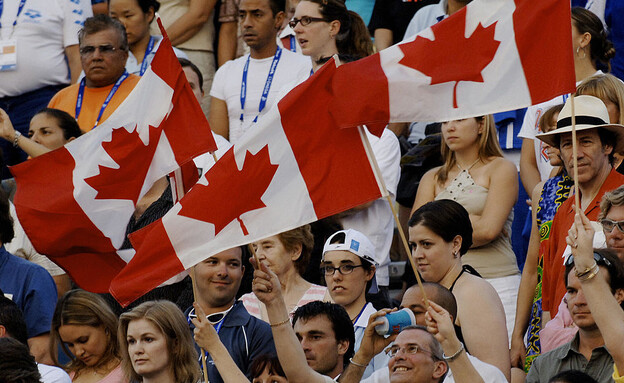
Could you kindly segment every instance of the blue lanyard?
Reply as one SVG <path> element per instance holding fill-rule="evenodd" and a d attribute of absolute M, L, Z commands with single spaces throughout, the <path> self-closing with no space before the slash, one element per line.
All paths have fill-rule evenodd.
<path fill-rule="evenodd" d="M 365 309 L 368 303 L 367 301 L 359 313 L 356 317 L 353 323 L 355 325 Z"/>
<path fill-rule="evenodd" d="M 296 52 L 296 41 L 295 36 L 291 35 L 290 38 L 290 51 L 295 52 Z"/>
<path fill-rule="evenodd" d="M 140 77 L 144 74 L 147 69 L 149 65 L 148 57 L 151 53 L 153 49 L 155 42 L 155 38 L 152 36 L 150 36 L 150 39 L 147 46 L 141 66 L 140 71 Z"/>
<path fill-rule="evenodd" d="M 562 95 L 563 99 L 563 103 L 565 104 L 565 103 L 569 97 L 571 95 L 567 94 L 563 94 L 565 95 Z"/>
<path fill-rule="evenodd" d="M 123 82 L 129 75 L 126 70 L 119 78 L 113 86 L 101 107 L 99 114 L 96 120 L 93 128 L 96 128 L 104 112 L 110 101 L 120 86 Z M 87 79 L 83 78 L 80 83 L 76 104 L 75 111 L 75 118 L 77 121 L 81 111 L 84 95 L 84 91 Z"/>
<path fill-rule="evenodd" d="M 259 113 L 265 108 L 269 92 L 277 66 L 281 57 L 282 49 L 278 47 L 273 59 L 265 84 L 260 101 L 259 106 Z M 247 79 L 248 69 L 250 61 L 250 56 L 248 56 L 246 63 L 244 67 L 242 80 L 241 87 L 240 99 L 241 105 L 241 111 L 240 118 L 241 124 L 244 120 L 244 110 L 246 98 L 247 88 Z M 258 118 L 257 114 L 253 121 L 255 124 Z"/>
<path fill-rule="evenodd" d="M 14 21 L 12 26 L 15 27 L 17 23 L 17 19 L 18 19 L 25 5 L 26 1 L 27 0 L 21 0 L 18 7 L 17 15 Z M 0 18 L 2 17 L 3 11 L 4 0 L 0 0 Z M 0 30 L 2 27 L 1 22 L 0 24 Z"/>

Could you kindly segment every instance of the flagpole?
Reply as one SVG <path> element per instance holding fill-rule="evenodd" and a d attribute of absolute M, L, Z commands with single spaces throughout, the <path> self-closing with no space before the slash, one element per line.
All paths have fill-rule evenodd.
<path fill-rule="evenodd" d="M 571 105 L 572 139 L 573 170 L 574 186 L 576 213 L 579 213 L 581 210 L 580 201 L 580 197 L 578 179 L 578 167 L 577 150 L 576 129 L 575 106 L 574 93 L 571 93 L 570 99 Z"/>
<path fill-rule="evenodd" d="M 364 128 L 361 125 L 357 128 L 364 146 L 369 162 L 373 170 L 374 174 L 383 196 L 385 197 L 389 204 L 391 210 L 402 242 L 416 278 L 419 287 L 421 291 L 426 308 L 429 308 L 429 302 L 420 276 L 417 270 L 417 267 L 411 253 L 406 237 L 399 220 L 394 204 L 386 187 L 380 170 Z"/>
<path fill-rule="evenodd" d="M 201 359 L 202 368 L 204 377 L 204 382 L 209 383 L 207 371 L 206 357 L 204 349 L 200 347 Z M 193 299 L 196 303 L 197 299 L 196 298 L 198 295 L 196 280 L 195 266 L 194 265 L 191 269 L 192 279 Z"/>

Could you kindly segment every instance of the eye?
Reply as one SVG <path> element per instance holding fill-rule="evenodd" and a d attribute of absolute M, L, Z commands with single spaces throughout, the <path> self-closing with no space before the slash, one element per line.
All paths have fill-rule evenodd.
<path fill-rule="evenodd" d="M 416 250 L 417 248 L 417 244 L 413 242 L 409 242 L 409 247 L 412 252 Z"/>
<path fill-rule="evenodd" d="M 343 265 L 342 267 L 343 271 L 347 272 L 348 273 L 354 270 L 354 265 L 350 265 L 346 264 L 348 265 Z"/>
<path fill-rule="evenodd" d="M 127 343 L 130 345 L 134 345 L 136 342 L 134 338 L 129 338 L 128 340 L 127 338 Z"/>
<path fill-rule="evenodd" d="M 28 133 L 28 137 L 31 138 L 33 137 L 34 133 L 33 131 L 29 130 Z"/>
<path fill-rule="evenodd" d="M 150 337 L 146 337 L 144 338 L 145 342 L 150 343 L 154 341 L 154 338 Z"/>
<path fill-rule="evenodd" d="M 417 345 L 410 345 L 406 347 L 406 349 L 407 353 L 412 354 L 413 354 L 417 353 L 419 349 Z"/>

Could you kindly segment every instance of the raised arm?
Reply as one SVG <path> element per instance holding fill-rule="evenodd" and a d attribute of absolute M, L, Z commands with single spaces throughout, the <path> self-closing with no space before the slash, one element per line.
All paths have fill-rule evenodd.
<path fill-rule="evenodd" d="M 194 336 L 195 341 L 199 347 L 204 349 L 209 353 L 218 370 L 220 375 L 225 383 L 233 383 L 248 382 L 247 378 L 234 362 L 225 346 L 224 346 L 212 324 L 205 320 L 206 316 L 199 304 L 195 303 L 193 305 L 197 313 L 197 317 L 192 319 L 193 324 L 195 325 Z"/>
<path fill-rule="evenodd" d="M 624 298 L 624 291 L 619 289 L 615 292 L 615 296 L 603 275 L 599 273 L 595 277 L 582 280 L 583 293 L 586 299 L 593 317 L 605 341 L 605 346 L 609 351 L 620 373 L 624 372 L 624 335 L 624 312 L 619 304 Z M 593 242 L 594 230 L 589 219 L 582 213 L 575 215 L 575 221 L 565 241 L 570 245 L 575 264 L 576 270 L 588 270 L 596 265 L 593 255 Z"/>
<path fill-rule="evenodd" d="M 528 327 L 535 290 L 537 283 L 537 268 L 538 264 L 540 236 L 536 221 L 537 203 L 541 195 L 543 183 L 539 183 L 532 192 L 532 201 L 534 201 L 532 212 L 532 224 L 526 259 L 521 278 L 517 301 L 515 322 L 511 340 L 511 347 L 510 354 L 512 367 L 523 369 L 526 355 L 526 348 L 524 342 L 524 336 Z"/>
<path fill-rule="evenodd" d="M 29 138 L 19 134 L 14 128 L 7 113 L 2 109 L 0 109 L 0 137 L 13 144 L 16 142 L 19 147 L 31 157 L 33 158 L 51 151 L 51 150 L 42 145 L 37 143 Z"/>
<path fill-rule="evenodd" d="M 254 273 L 254 278 L 252 286 L 253 291 L 257 298 L 265 304 L 267 311 L 273 335 L 279 361 L 282 366 L 287 378 L 291 382 L 325 383 L 328 377 L 318 373 L 308 366 L 304 352 L 291 325 L 289 315 L 281 291 L 281 287 L 278 277 L 264 263 L 260 262 Z M 251 264 L 255 264 L 253 258 Z"/>
<path fill-rule="evenodd" d="M 499 236 L 503 230 L 507 219 L 517 199 L 518 191 L 518 187 L 517 172 L 514 164 L 509 161 L 502 158 L 494 159 L 493 167 L 490 172 L 490 184 L 484 209 L 480 216 L 471 216 L 471 220 L 473 227 L 473 247 L 483 246 L 489 243 Z"/>

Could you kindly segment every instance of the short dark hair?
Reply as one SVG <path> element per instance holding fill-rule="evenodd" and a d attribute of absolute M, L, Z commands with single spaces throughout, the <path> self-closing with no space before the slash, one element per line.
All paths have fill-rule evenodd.
<path fill-rule="evenodd" d="M 285 12 L 286 6 L 286 0 L 269 0 L 269 5 L 272 11 L 274 17 L 275 16 L 281 12 Z"/>
<path fill-rule="evenodd" d="M 439 305 L 447 311 L 453 318 L 457 318 L 457 302 L 455 297 L 451 291 L 445 287 L 438 283 L 433 282 L 429 282 L 423 281 L 422 284 L 425 289 L 430 288 L 434 291 L 432 295 L 429 291 L 429 299 Z M 415 288 L 420 289 L 416 284 L 409 288 Z"/>
<path fill-rule="evenodd" d="M 82 133 L 76 119 L 66 112 L 58 109 L 50 108 L 45 108 L 41 110 L 35 115 L 44 114 L 55 119 L 62 130 L 64 138 L 67 140 L 74 138 L 80 137 Z"/>
<path fill-rule="evenodd" d="M 272 354 L 263 354 L 253 359 L 250 367 L 251 377 L 256 378 L 261 376 L 265 369 L 268 369 L 269 372 L 274 375 L 278 375 L 286 378 L 285 374 L 279 360 L 277 356 Z"/>
<path fill-rule="evenodd" d="M 408 223 L 409 227 L 412 227 L 421 224 L 439 236 L 446 242 L 450 242 L 458 235 L 462 238 L 462 242 L 460 250 L 461 255 L 465 254 L 472 245 L 472 238 L 473 230 L 468 213 L 462 205 L 452 200 L 444 199 L 429 202 L 417 209 L 411 217 Z"/>
<path fill-rule="evenodd" d="M 150 8 L 153 8 L 154 12 L 158 11 L 160 7 L 160 3 L 156 0 L 137 0 L 139 6 L 143 12 L 145 14 L 149 12 Z"/>
<path fill-rule="evenodd" d="M 335 303 L 319 301 L 313 301 L 297 308 L 293 315 L 292 324 L 295 325 L 298 320 L 306 321 L 319 316 L 325 316 L 331 322 L 334 333 L 338 342 L 343 341 L 349 341 L 349 346 L 343 360 L 344 364 L 348 363 L 349 359 L 353 356 L 355 340 L 353 324 L 346 310 L 341 306 Z"/>
<path fill-rule="evenodd" d="M 559 373 L 555 375 L 549 379 L 548 383 L 598 383 L 594 378 L 587 374 L 581 371 L 577 370 L 568 370 Z"/>
<path fill-rule="evenodd" d="M 611 153 L 608 156 L 609 162 L 612 166 L 615 162 L 615 149 L 617 145 L 617 137 L 615 133 L 607 129 L 599 128 L 597 130 L 602 146 L 609 145 L 612 149 Z"/>
<path fill-rule="evenodd" d="M 34 358 L 30 353 L 29 348 L 24 344 L 13 338 L 0 338 L 0 382 L 7 383 L 40 383 L 41 376 Z"/>
<path fill-rule="evenodd" d="M 203 93 L 204 92 L 203 87 L 203 76 L 201 72 L 197 66 L 189 60 L 184 58 L 178 58 L 178 60 L 182 68 L 186 67 L 190 67 L 195 73 L 198 77 L 200 89 Z"/>
<path fill-rule="evenodd" d="M 14 222 L 10 214 L 10 210 L 8 197 L 6 193 L 2 190 L 0 190 L 0 243 L 5 244 L 11 242 L 14 237 L 14 230 L 13 226 Z"/>
<path fill-rule="evenodd" d="M 9 336 L 17 340 L 26 345 L 28 340 L 27 326 L 21 311 L 15 302 L 1 295 L 0 296 L 0 325 L 4 326 Z"/>
<path fill-rule="evenodd" d="M 81 47 L 83 38 L 88 35 L 111 29 L 116 30 L 118 33 L 120 46 L 119 48 L 125 51 L 129 49 L 126 31 L 124 25 L 119 20 L 111 18 L 111 17 L 105 14 L 98 14 L 85 20 L 83 28 L 78 32 L 79 44 Z"/>
<path fill-rule="evenodd" d="M 621 260 L 613 250 L 605 248 L 601 248 L 599 249 L 594 249 L 594 253 L 596 253 L 608 261 L 609 265 L 604 264 L 604 262 L 598 262 L 599 266 L 603 266 L 607 269 L 609 276 L 609 285 L 613 294 L 618 289 L 624 289 L 624 267 Z M 567 288 L 568 285 L 568 276 L 574 265 L 573 263 L 569 264 L 566 263 L 564 278 L 564 283 Z"/>

